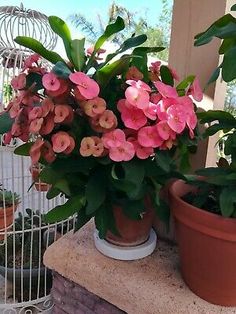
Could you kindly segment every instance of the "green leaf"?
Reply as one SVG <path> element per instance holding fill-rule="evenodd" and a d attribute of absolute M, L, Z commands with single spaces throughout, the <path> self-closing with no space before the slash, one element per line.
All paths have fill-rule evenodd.
<path fill-rule="evenodd" d="M 103 203 L 105 199 L 106 195 L 106 187 L 105 182 L 104 175 L 102 169 L 90 175 L 85 191 L 85 197 L 87 201 L 86 212 L 87 215 L 89 215 L 96 211 Z"/>
<path fill-rule="evenodd" d="M 54 198 L 60 194 L 61 192 L 60 190 L 54 187 L 51 187 L 48 191 L 46 195 L 46 198 L 49 199 L 49 200 Z"/>
<path fill-rule="evenodd" d="M 74 65 L 76 70 L 78 71 L 82 71 L 85 61 L 85 57 L 84 48 L 85 38 L 83 38 L 79 40 L 79 39 L 72 40 L 71 45 L 71 55 L 72 61 Z"/>
<path fill-rule="evenodd" d="M 49 50 L 45 48 L 44 47 L 40 42 L 32 38 L 23 36 L 17 36 L 14 41 L 20 45 L 30 49 L 36 53 L 40 55 L 47 60 L 54 64 L 56 64 L 58 61 L 65 62 L 60 55 L 55 52 Z"/>
<path fill-rule="evenodd" d="M 10 117 L 9 113 L 5 111 L 5 112 L 0 113 L 0 134 L 2 134 L 6 133 L 10 131 L 14 121 L 14 119 L 10 118 Z"/>
<path fill-rule="evenodd" d="M 86 215 L 85 207 L 83 207 L 82 209 L 81 207 L 81 211 L 80 209 L 77 215 L 75 227 L 75 231 L 77 231 L 83 227 L 92 217 L 91 215 Z"/>
<path fill-rule="evenodd" d="M 160 74 L 162 82 L 171 86 L 174 86 L 174 80 L 171 72 L 169 68 L 167 67 L 169 66 L 162 65 L 160 68 Z"/>
<path fill-rule="evenodd" d="M 59 190 L 65 194 L 66 196 L 70 196 L 71 194 L 71 193 L 68 182 L 66 181 L 68 180 L 62 179 L 59 180 L 55 183 L 54 188 L 58 189 Z"/>
<path fill-rule="evenodd" d="M 228 186 L 223 189 L 220 195 L 219 202 L 220 200 L 220 206 L 221 212 L 223 217 L 229 217 L 234 213 L 235 209 L 236 199 L 236 195 L 235 190 L 236 192 L 236 186 Z"/>
<path fill-rule="evenodd" d="M 139 71 L 141 71 L 144 77 L 143 81 L 148 82 L 149 79 L 148 74 L 148 68 L 147 63 L 148 65 L 148 59 L 146 50 L 140 49 L 145 47 L 138 47 L 133 50 L 133 54 L 137 56 L 139 56 L 139 58 L 135 58 L 131 59 L 131 65 L 136 67 Z"/>
<path fill-rule="evenodd" d="M 226 38 L 228 39 L 224 39 L 219 49 L 219 54 L 223 54 L 225 53 L 231 48 L 236 45 L 236 38 Z"/>
<path fill-rule="evenodd" d="M 108 39 L 113 35 L 117 33 L 125 28 L 125 24 L 123 19 L 119 16 L 118 16 L 115 22 L 108 25 L 107 26 L 102 36 L 99 37 L 94 46 L 94 50 L 92 54 L 89 59 L 88 63 L 87 63 L 85 71 L 87 71 L 91 68 L 90 67 L 94 60 L 95 56 L 97 52 L 101 47 L 107 39 Z"/>
<path fill-rule="evenodd" d="M 156 153 L 155 158 L 157 165 L 161 167 L 165 172 L 169 172 L 171 168 L 172 160 L 172 159 L 169 154 L 169 151 L 164 151 L 158 150 Z"/>
<path fill-rule="evenodd" d="M 229 169 L 214 167 L 207 167 L 209 168 L 200 169 L 196 170 L 196 174 L 202 176 L 206 177 L 210 176 L 214 176 L 225 175 L 231 172 L 230 171 Z"/>
<path fill-rule="evenodd" d="M 140 220 L 142 219 L 142 215 L 146 210 L 145 205 L 143 200 L 127 200 L 123 203 L 122 207 L 124 214 L 129 218 L 133 220 Z"/>
<path fill-rule="evenodd" d="M 129 38 L 123 42 L 119 49 L 118 49 L 113 53 L 108 55 L 105 62 L 106 63 L 108 62 L 117 55 L 117 54 L 122 53 L 127 50 L 134 47 L 138 46 L 142 44 L 147 40 L 147 36 L 143 34 L 144 35 L 140 35 Z"/>
<path fill-rule="evenodd" d="M 45 219 L 47 223 L 53 223 L 61 221 L 68 218 L 81 209 L 84 205 L 85 200 L 83 196 L 81 195 L 76 195 L 67 200 L 67 201 L 65 204 L 56 206 L 56 207 L 51 210 L 45 215 Z"/>
<path fill-rule="evenodd" d="M 67 25 L 63 20 L 56 16 L 49 16 L 48 19 L 50 25 L 53 31 L 59 36 L 60 36 L 63 41 L 67 55 L 68 59 L 71 61 L 72 61 L 71 54 L 71 36 L 70 31 Z"/>
<path fill-rule="evenodd" d="M 234 46 L 225 53 L 224 58 L 222 64 L 222 77 L 225 82 L 229 82 L 236 78 L 236 64 L 235 60 L 236 52 L 236 46 Z M 236 37 L 236 34 L 235 35 Z"/>
<path fill-rule="evenodd" d="M 111 79 L 115 76 L 121 74 L 127 70 L 128 68 L 129 63 L 129 59 L 133 57 L 131 56 L 124 56 L 117 60 L 112 63 L 106 65 L 97 71 L 96 74 L 97 82 L 104 88 L 108 85 Z"/>
<path fill-rule="evenodd" d="M 236 127 L 236 120 L 233 115 L 228 112 L 221 110 L 209 110 L 206 112 L 201 112 L 197 113 L 198 118 L 201 120 L 201 123 L 209 123 L 217 120 L 221 122 L 234 123 Z"/>
<path fill-rule="evenodd" d="M 122 168 L 124 169 L 125 173 L 125 180 L 129 181 L 135 184 L 136 185 L 141 185 L 142 181 L 143 182 L 145 174 L 145 170 L 143 162 L 139 160 L 132 160 L 128 162 L 122 162 Z"/>
<path fill-rule="evenodd" d="M 205 31 L 195 36 L 195 40 L 194 45 L 197 46 L 203 45 L 210 42 L 213 38 L 213 37 L 217 37 L 222 39 L 234 37 L 236 36 L 236 25 L 235 18 L 230 14 L 226 14 L 215 22 Z"/>
<path fill-rule="evenodd" d="M 177 85 L 176 89 L 178 90 L 176 91 L 181 90 L 185 90 L 189 88 L 189 87 L 193 82 L 195 78 L 195 76 L 194 75 L 190 75 Z"/>
<path fill-rule="evenodd" d="M 63 174 L 62 173 L 58 171 L 58 172 L 53 170 L 50 166 L 46 166 L 48 167 L 43 168 L 41 172 L 40 173 L 39 178 L 40 176 L 41 181 L 46 183 L 55 185 L 58 181 L 62 179 Z"/>
<path fill-rule="evenodd" d="M 164 200 L 160 199 L 158 195 L 156 195 L 156 199 L 153 205 L 154 205 L 155 210 L 157 215 L 161 221 L 162 221 L 166 224 L 167 228 L 169 225 L 170 213 L 170 209 L 166 202 Z"/>
<path fill-rule="evenodd" d="M 96 211 L 95 216 L 95 223 L 96 227 L 99 232 L 99 237 L 100 239 L 104 239 L 106 236 L 107 232 L 109 228 L 109 218 L 107 213 L 107 209 L 106 206 L 102 206 Z"/>
<path fill-rule="evenodd" d="M 94 47 L 94 51 L 93 54 L 95 55 L 98 50 L 99 49 L 100 49 L 102 45 L 103 45 L 105 41 L 113 35 L 119 32 L 125 28 L 125 24 L 123 19 L 119 16 L 118 16 L 115 22 L 108 25 L 107 26 L 102 36 L 100 36 L 96 42 Z"/>
<path fill-rule="evenodd" d="M 220 74 L 221 69 L 221 65 L 220 67 L 217 67 L 213 72 L 206 85 L 208 85 L 216 81 L 218 78 Z"/>
<path fill-rule="evenodd" d="M 26 143 L 19 146 L 15 148 L 14 153 L 17 155 L 25 156 L 29 156 L 29 152 L 31 147 L 33 144 L 31 141 L 30 143 Z"/>
<path fill-rule="evenodd" d="M 67 65 L 63 62 L 60 61 L 55 64 L 55 65 L 52 69 L 53 72 L 59 77 L 64 79 L 68 79 L 69 76 L 72 72 Z"/>
<path fill-rule="evenodd" d="M 43 89 L 42 79 L 42 75 L 41 75 L 38 73 L 30 72 L 32 73 L 29 73 L 26 77 L 26 88 L 32 87 L 33 84 L 34 86 L 33 91 L 36 92 L 41 89 Z"/>

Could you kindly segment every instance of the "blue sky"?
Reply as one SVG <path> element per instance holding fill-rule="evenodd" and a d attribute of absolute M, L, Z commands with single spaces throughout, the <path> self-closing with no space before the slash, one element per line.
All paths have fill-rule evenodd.
<path fill-rule="evenodd" d="M 112 2 L 112 0 L 33 0 L 0 0 L 0 5 L 18 5 L 22 2 L 25 7 L 28 8 L 38 10 L 47 15 L 56 15 L 64 19 L 66 19 L 70 14 L 78 12 L 83 14 L 91 19 L 96 18 L 96 14 L 99 12 L 104 12 L 104 15 L 107 11 L 109 6 Z M 139 13 L 143 13 L 148 8 L 147 17 L 150 24 L 156 24 L 158 21 L 158 17 L 161 11 L 162 5 L 162 0 L 150 0 L 146 1 L 140 0 L 118 0 L 115 2 L 124 6 L 130 10 Z"/>
<path fill-rule="evenodd" d="M 83 36 L 75 27 L 71 25 L 70 21 L 68 20 L 68 16 L 74 13 L 80 13 L 84 15 L 91 21 L 97 21 L 97 13 L 104 13 L 104 20 L 105 22 L 109 6 L 112 2 L 112 0 L 0 0 L 0 6 L 9 5 L 20 6 L 21 1 L 26 9 L 32 9 L 37 10 L 47 15 L 57 15 L 68 23 L 72 34 L 72 38 L 79 38 Z M 132 12 L 136 12 L 138 16 L 145 16 L 145 11 L 148 20 L 148 24 L 154 25 L 158 23 L 158 19 L 160 14 L 162 10 L 162 0 L 150 0 L 146 1 L 140 0 L 115 0 L 116 3 L 124 6 Z M 59 40 L 55 49 L 55 50 L 61 54 L 65 57 L 65 53 L 64 48 L 60 39 Z M 173 0 L 167 0 L 171 3 Z"/>

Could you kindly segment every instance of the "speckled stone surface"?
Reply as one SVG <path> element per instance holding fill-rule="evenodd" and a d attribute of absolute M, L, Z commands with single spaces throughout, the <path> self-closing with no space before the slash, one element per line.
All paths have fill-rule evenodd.
<path fill-rule="evenodd" d="M 70 233 L 60 239 L 50 246 L 46 252 L 44 258 L 44 264 L 70 280 L 109 302 L 129 314 L 194 314 L 198 313 L 203 314 L 231 314 L 236 313 L 236 308 L 226 308 L 210 304 L 193 294 L 187 287 L 182 280 L 179 272 L 177 248 L 169 245 L 164 242 L 159 241 L 155 252 L 150 256 L 138 261 L 117 261 L 104 256 L 95 249 L 93 241 L 93 224 L 89 223 L 85 227 L 75 234 Z"/>

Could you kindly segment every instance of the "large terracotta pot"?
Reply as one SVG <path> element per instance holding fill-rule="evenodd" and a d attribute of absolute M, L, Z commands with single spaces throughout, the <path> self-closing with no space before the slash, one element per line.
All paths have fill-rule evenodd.
<path fill-rule="evenodd" d="M 150 201 L 147 199 L 145 200 L 146 210 L 143 214 L 143 218 L 140 220 L 133 220 L 127 217 L 120 206 L 113 206 L 113 212 L 117 229 L 120 235 L 120 237 L 113 234 L 109 231 L 106 236 L 106 240 L 111 243 L 120 246 L 136 246 L 146 242 L 150 234 L 150 231 L 154 220 L 155 214 L 154 210 L 151 205 Z"/>
<path fill-rule="evenodd" d="M 13 224 L 14 217 L 14 213 L 17 207 L 17 205 L 13 206 L 15 207 L 12 206 L 4 208 L 0 208 L 0 231 L 1 233 L 5 231 L 10 226 Z M 2 240 L 4 239 L 4 235 L 2 234 L 0 234 L 0 240 Z"/>
<path fill-rule="evenodd" d="M 183 181 L 179 180 L 172 184 L 169 192 L 171 209 L 175 218 L 177 239 L 179 247 L 182 276 L 186 283 L 192 291 L 202 298 L 212 303 L 225 306 L 236 306 L 236 219 L 224 218 L 218 215 L 202 210 L 191 205 L 182 200 L 181 197 L 193 190 L 193 187 L 187 185 Z"/>

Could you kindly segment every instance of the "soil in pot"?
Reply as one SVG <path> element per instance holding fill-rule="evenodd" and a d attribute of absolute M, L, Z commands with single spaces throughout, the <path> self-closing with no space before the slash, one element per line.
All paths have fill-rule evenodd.
<path fill-rule="evenodd" d="M 224 218 L 219 215 L 211 213 L 193 206 L 182 199 L 183 196 L 189 193 L 194 192 L 193 187 L 189 186 L 182 181 L 177 181 L 171 185 L 169 193 L 171 209 L 175 218 L 177 239 L 179 247 L 182 276 L 186 283 L 192 291 L 202 298 L 212 303 L 225 306 L 236 306 L 236 219 Z"/>

